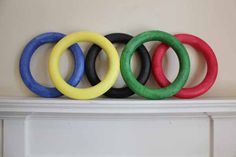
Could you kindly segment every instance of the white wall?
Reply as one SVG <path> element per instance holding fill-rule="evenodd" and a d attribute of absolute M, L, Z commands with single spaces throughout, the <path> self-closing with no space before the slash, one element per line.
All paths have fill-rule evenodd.
<path fill-rule="evenodd" d="M 235 67 L 236 63 L 235 61 L 236 55 L 234 46 L 236 33 L 236 0 L 230 0 L 225 1 L 219 0 L 135 0 L 131 1 L 121 0 L 66 0 L 38 0 L 0 0 L 0 51 L 0 96 L 24 96 L 33 95 L 24 85 L 21 80 L 18 69 L 19 56 L 26 43 L 36 35 L 44 32 L 53 31 L 68 33 L 85 30 L 98 32 L 105 35 L 114 32 L 126 32 L 135 35 L 144 31 L 157 29 L 173 33 L 189 33 L 197 35 L 209 43 L 214 50 L 218 58 L 219 64 L 219 75 L 216 84 L 208 93 L 203 96 L 208 97 L 236 96 L 236 87 L 235 78 L 236 74 Z M 43 52 L 35 54 L 32 60 L 31 68 L 33 73 L 37 80 L 47 85 L 51 85 L 47 72 L 47 60 L 52 46 L 45 46 L 38 50 Z M 192 61 L 192 68 L 191 77 L 188 85 L 195 84 L 200 81 L 204 73 L 201 68 L 205 67 L 201 57 L 191 50 L 190 54 Z M 168 77 L 173 79 L 177 72 L 177 60 L 174 54 L 169 53 L 168 58 L 171 62 L 168 62 Z M 68 75 L 68 69 L 73 67 L 71 56 L 67 54 L 63 58 L 62 69 L 64 75 Z M 120 87 L 123 83 L 121 77 L 117 83 Z M 86 85 L 86 80 L 83 80 L 82 85 Z M 106 61 L 102 57 L 101 61 Z M 104 67 L 98 67 L 99 70 Z"/>

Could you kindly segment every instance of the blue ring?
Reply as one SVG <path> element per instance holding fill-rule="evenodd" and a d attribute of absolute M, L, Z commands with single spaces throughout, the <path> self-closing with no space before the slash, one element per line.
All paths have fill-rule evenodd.
<path fill-rule="evenodd" d="M 20 59 L 20 65 L 19 63 L 20 73 L 23 81 L 28 88 L 33 92 L 42 97 L 45 97 L 50 98 L 62 96 L 63 94 L 59 92 L 56 88 L 52 88 L 43 86 L 36 82 L 31 73 L 30 68 L 30 61 L 32 56 L 38 47 L 39 47 L 44 44 L 49 43 L 55 43 L 57 42 L 65 36 L 64 34 L 55 32 L 47 32 L 49 33 L 44 33 L 35 37 L 28 43 L 24 49 Z M 68 82 L 70 85 L 75 86 L 79 83 L 83 76 L 84 72 L 84 68 L 85 58 L 81 49 L 79 45 L 77 44 L 73 44 L 73 45 L 69 47 L 69 48 L 73 55 L 75 61 L 74 70 Z"/>

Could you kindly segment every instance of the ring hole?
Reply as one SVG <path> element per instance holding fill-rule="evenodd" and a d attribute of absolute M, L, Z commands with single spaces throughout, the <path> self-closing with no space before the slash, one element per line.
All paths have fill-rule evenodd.
<path fill-rule="evenodd" d="M 150 56 L 150 58 L 153 54 L 155 50 L 156 46 L 157 45 L 161 43 L 158 41 L 149 41 L 145 43 L 144 44 L 144 45 L 148 51 Z M 145 85 L 146 87 L 155 88 L 160 88 L 160 87 L 156 82 L 152 74 L 153 73 L 151 73 L 149 78 L 146 84 Z"/>
<path fill-rule="evenodd" d="M 60 72 L 64 79 L 65 80 L 69 80 L 69 79 L 72 74 L 74 70 L 74 60 L 73 55 L 72 55 L 70 50 L 68 48 L 62 55 L 61 59 L 60 57 L 60 62 L 59 66 Z"/>
<path fill-rule="evenodd" d="M 96 70 L 98 75 L 101 81 L 103 79 L 106 74 L 108 70 L 108 59 L 106 53 L 102 50 L 99 54 L 96 60 Z M 132 57 L 131 62 L 131 69 L 135 76 L 137 77 L 140 71 L 140 64 L 134 64 L 136 63 L 140 63 L 140 59 L 136 52 Z M 113 86 L 115 88 L 119 88 L 126 87 L 126 84 L 123 79 L 121 73 L 119 73 L 117 80 Z M 125 45 L 123 44 L 115 44 L 117 43 L 113 44 L 117 50 L 120 56 L 122 52 Z"/>
<path fill-rule="evenodd" d="M 188 45 L 184 45 L 188 52 L 190 59 L 190 73 L 189 78 L 187 81 L 187 82 L 184 87 L 189 87 L 187 88 L 193 87 L 199 84 L 204 78 L 206 74 L 207 68 L 205 59 L 201 52 L 199 52 L 192 47 Z M 172 48 L 169 48 L 164 58 L 163 63 L 163 68 L 166 76 L 170 82 L 173 82 L 174 80 L 177 76 L 179 68 L 179 62 L 176 54 L 173 50 Z"/>
<path fill-rule="evenodd" d="M 33 55 L 30 64 L 30 68 L 32 75 L 36 81 L 40 84 L 44 86 L 50 87 L 54 87 L 54 86 L 51 81 L 48 71 L 48 62 L 50 54 L 54 45 L 55 44 L 49 43 L 47 44 L 45 44 L 39 47 Z M 69 52 L 68 54 L 69 50 L 67 50 L 68 52 L 64 53 L 60 61 L 60 67 L 61 73 L 64 79 L 67 80 L 70 76 L 72 74 L 74 62 L 72 55 Z"/>
<path fill-rule="evenodd" d="M 77 88 L 82 88 L 80 89 L 84 88 L 87 88 L 91 86 L 87 79 L 86 74 L 85 76 L 85 72 L 81 80 L 77 86 Z M 81 48 L 84 55 L 85 57 L 89 48 L 92 44 L 93 43 L 87 42 L 80 42 L 76 43 L 79 44 L 80 48 Z"/>

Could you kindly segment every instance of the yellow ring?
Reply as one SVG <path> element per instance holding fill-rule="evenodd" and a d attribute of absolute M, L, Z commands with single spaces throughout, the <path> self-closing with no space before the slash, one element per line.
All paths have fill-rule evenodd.
<path fill-rule="evenodd" d="M 76 99 L 92 99 L 97 97 L 103 94 L 111 88 L 115 82 L 118 76 L 120 69 L 119 57 L 118 53 L 116 49 L 110 41 L 103 36 L 99 34 L 91 32 L 77 32 L 66 36 L 57 43 L 53 49 L 51 55 L 50 53 L 49 62 L 49 71 L 50 77 L 53 83 L 58 90 L 65 95 L 71 98 Z M 102 81 L 96 85 L 88 88 L 85 88 L 81 89 L 71 86 L 63 79 L 59 69 L 59 65 L 60 59 L 62 55 L 68 47 L 77 42 L 92 42 L 96 44 L 102 48 L 106 53 L 108 57 L 109 63 L 109 68 L 107 73 Z"/>

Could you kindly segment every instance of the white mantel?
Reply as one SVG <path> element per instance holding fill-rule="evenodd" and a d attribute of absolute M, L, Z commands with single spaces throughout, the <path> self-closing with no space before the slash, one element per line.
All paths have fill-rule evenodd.
<path fill-rule="evenodd" d="M 85 100 L 71 100 L 66 98 L 52 99 L 42 98 L 34 97 L 36 98 L 12 97 L 0 97 L 0 113 L 8 114 L 9 115 L 17 113 L 56 113 L 61 114 L 65 113 L 70 114 L 130 114 L 187 114 L 206 113 L 209 115 L 218 114 L 231 115 L 236 114 L 236 98 L 228 98 L 216 99 L 212 98 L 204 99 L 188 99 L 184 100 L 180 99 L 156 100 L 132 99 L 109 99 Z"/>
<path fill-rule="evenodd" d="M 115 156 L 141 156 L 150 157 L 154 156 L 209 157 L 219 157 L 223 154 L 228 157 L 235 157 L 236 139 L 236 98 L 200 99 L 186 100 L 174 99 L 162 100 L 124 99 L 120 100 L 116 99 L 80 100 L 70 100 L 65 98 L 53 99 L 38 98 L 0 97 L 0 115 L 2 126 L 1 130 L 2 134 L 3 153 L 3 157 L 69 157 L 82 156 L 86 157 Z"/>

